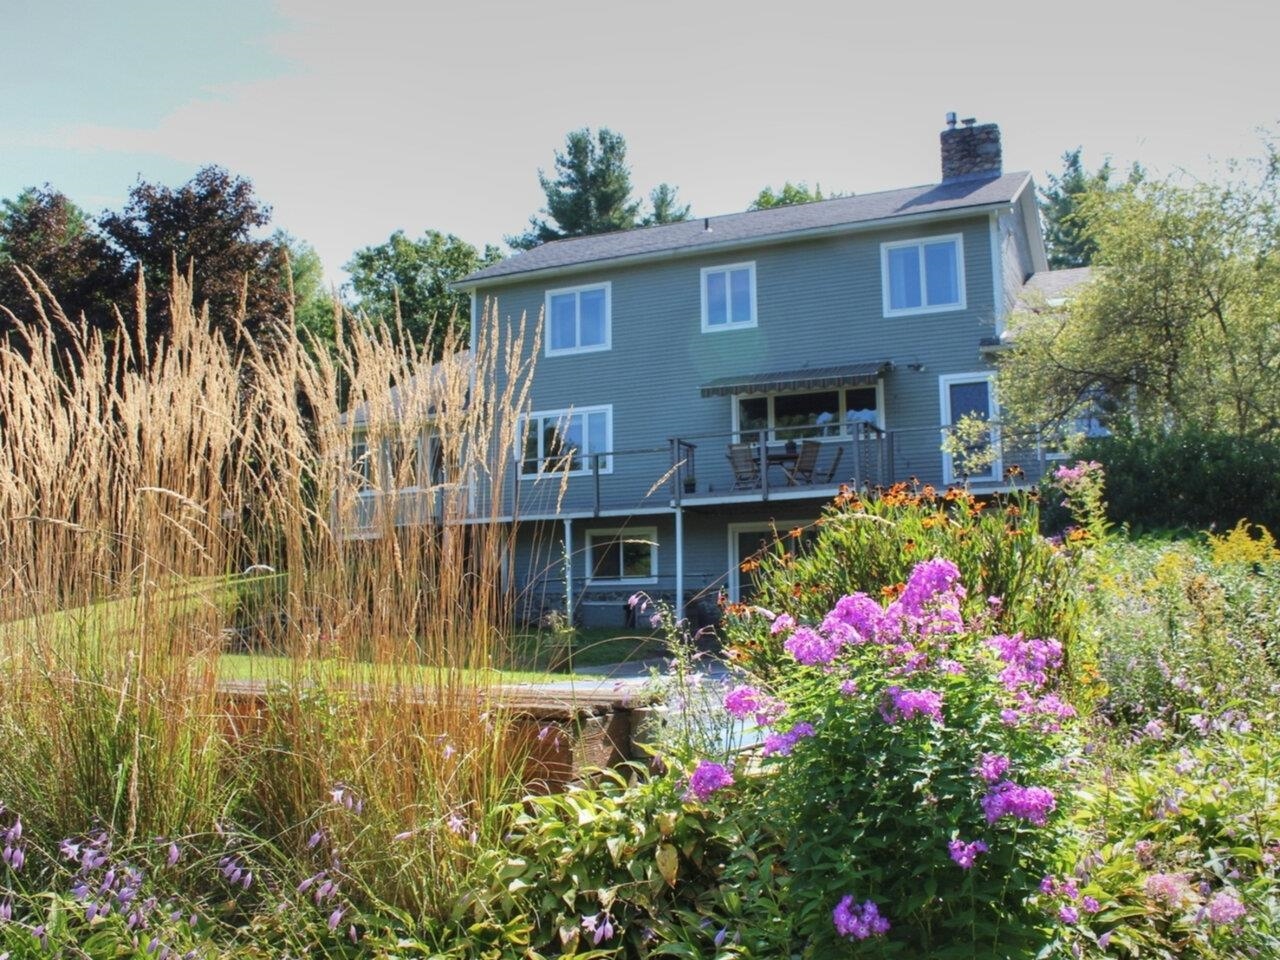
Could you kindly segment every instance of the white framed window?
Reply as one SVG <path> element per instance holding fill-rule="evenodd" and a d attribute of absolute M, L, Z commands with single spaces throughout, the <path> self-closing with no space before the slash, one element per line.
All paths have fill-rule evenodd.
<path fill-rule="evenodd" d="M 974 464 L 966 465 L 965 458 L 943 450 L 944 483 L 952 483 L 964 480 L 986 482 L 1000 480 L 1003 473 L 994 372 L 984 372 L 943 375 L 939 377 L 941 420 L 944 439 L 962 418 L 973 418 L 987 421 L 991 424 L 984 437 L 973 444 Z"/>
<path fill-rule="evenodd" d="M 397 490 L 418 490 L 444 483 L 443 451 L 440 436 L 428 431 L 420 431 L 413 434 L 400 434 L 373 438 L 366 432 L 359 433 L 354 437 L 351 450 L 352 467 L 358 492 L 389 492 Z"/>
<path fill-rule="evenodd" d="M 756 296 L 756 274 L 754 261 L 701 269 L 701 323 L 703 332 L 708 332 L 755 327 L 757 323 Z"/>
<path fill-rule="evenodd" d="M 964 269 L 963 238 L 961 233 L 903 241 L 881 243 L 883 310 L 886 317 L 929 313 L 963 309 L 966 302 Z"/>
<path fill-rule="evenodd" d="M 741 442 L 758 442 L 762 431 L 767 441 L 780 441 L 861 436 L 868 432 L 882 433 L 884 429 L 883 380 L 871 384 L 823 390 L 803 391 L 735 397 L 733 412 L 734 430 Z"/>
<path fill-rule="evenodd" d="M 546 291 L 544 308 L 545 320 L 545 356 L 552 356 L 606 350 L 611 349 L 611 283 L 604 283 Z"/>
<path fill-rule="evenodd" d="M 586 534 L 586 576 L 589 582 L 598 583 L 603 582 L 623 584 L 650 584 L 658 582 L 658 545 L 656 527 L 622 529 L 588 530 Z"/>
<path fill-rule="evenodd" d="M 597 458 L 599 473 L 612 473 L 612 405 L 532 412 L 521 418 L 521 435 L 517 440 L 517 455 L 521 460 L 521 477 L 534 477 L 550 474 L 586 475 L 595 471 Z"/>

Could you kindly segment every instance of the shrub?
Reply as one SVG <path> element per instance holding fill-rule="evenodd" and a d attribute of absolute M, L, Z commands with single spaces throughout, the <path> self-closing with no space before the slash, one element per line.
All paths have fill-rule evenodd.
<path fill-rule="evenodd" d="M 1078 919 L 1060 927 L 1059 948 L 1089 955 L 1215 958 L 1280 955 L 1280 805 L 1277 801 L 1276 772 L 1280 743 L 1274 731 L 1274 714 L 1200 733 L 1192 728 L 1183 743 L 1167 743 L 1153 756 L 1122 755 L 1118 768 L 1082 794 L 1075 825 L 1084 839 L 1079 859 L 1040 898 L 1045 912 L 1072 910 Z"/>
<path fill-rule="evenodd" d="M 1109 480 L 1109 515 L 1112 521 L 1143 529 L 1203 529 L 1212 525 L 1227 530 L 1244 517 L 1273 529 L 1280 529 L 1280 490 L 1274 479 L 1280 472 L 1280 444 L 1191 430 L 1166 436 L 1137 435 L 1090 439 L 1079 452 L 1083 458 L 1101 461 L 1107 468 Z"/>

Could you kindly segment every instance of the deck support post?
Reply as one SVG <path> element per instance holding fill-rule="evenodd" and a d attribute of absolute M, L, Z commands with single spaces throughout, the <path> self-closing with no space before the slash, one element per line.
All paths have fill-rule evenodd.
<path fill-rule="evenodd" d="M 682 507 L 677 507 L 674 514 L 676 563 L 675 570 L 675 601 L 674 606 L 678 620 L 685 617 L 684 605 L 684 548 L 683 525 L 683 511 Z"/>

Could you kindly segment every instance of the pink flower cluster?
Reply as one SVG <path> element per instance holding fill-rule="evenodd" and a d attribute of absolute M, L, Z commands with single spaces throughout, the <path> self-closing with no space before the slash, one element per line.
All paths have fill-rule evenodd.
<path fill-rule="evenodd" d="M 880 914 L 877 906 L 873 901 L 867 900 L 861 906 L 855 905 L 853 895 L 846 895 L 840 901 L 833 911 L 833 922 L 840 935 L 858 940 L 864 940 L 872 936 L 883 935 L 890 929 L 889 921 Z"/>
<path fill-rule="evenodd" d="M 1000 754 L 990 753 L 984 753 L 974 771 L 988 784 L 995 783 L 1001 780 L 1010 767 L 1010 761 L 1008 757 Z"/>
<path fill-rule="evenodd" d="M 1011 692 L 1024 687 L 1041 688 L 1048 682 L 1048 671 L 1059 667 L 1062 662 L 1062 644 L 1056 639 L 1024 638 L 1023 634 L 999 635 L 990 637 L 986 642 L 1006 665 L 998 677 Z"/>
<path fill-rule="evenodd" d="M 1004 780 L 992 786 L 981 802 L 988 823 L 993 823 L 1006 815 L 1025 820 L 1037 826 L 1043 826 L 1047 821 L 1047 815 L 1055 809 L 1056 801 L 1053 792 L 1047 788 L 1034 786 L 1024 787 L 1011 780 Z"/>
<path fill-rule="evenodd" d="M 948 849 L 951 859 L 963 869 L 970 869 L 974 864 L 978 855 L 989 851 L 988 845 L 983 841 L 979 840 L 967 843 L 959 839 L 949 842 Z"/>
<path fill-rule="evenodd" d="M 835 636 L 826 636 L 808 627 L 800 627 L 793 632 L 784 643 L 784 649 L 800 663 L 809 666 L 830 664 L 838 657 L 844 645 L 844 640 Z"/>
<path fill-rule="evenodd" d="M 806 722 L 801 722 L 794 725 L 790 730 L 783 733 L 777 733 L 766 736 L 763 745 L 763 752 L 764 756 L 777 755 L 786 756 L 790 754 L 796 744 L 803 738 L 813 736 L 815 732 L 814 727 Z"/>
<path fill-rule="evenodd" d="M 927 716 L 937 723 L 942 723 L 942 695 L 934 690 L 905 690 L 895 685 L 886 690 L 886 702 L 881 705 L 880 712 L 885 722 L 889 724 L 912 719 L 917 716 Z"/>
<path fill-rule="evenodd" d="M 700 762 L 690 778 L 689 785 L 684 795 L 685 800 L 705 801 L 714 793 L 719 790 L 732 785 L 734 781 L 732 774 L 721 764 L 705 760 Z"/>
<path fill-rule="evenodd" d="M 1222 925 L 1232 924 L 1241 919 L 1246 913 L 1246 908 L 1233 892 L 1226 891 L 1220 891 L 1213 896 L 1209 902 L 1207 909 L 1208 916 L 1212 923 Z"/>
<path fill-rule="evenodd" d="M 723 703 L 725 710 L 738 719 L 753 717 L 758 725 L 768 725 L 776 721 L 785 711 L 786 707 L 784 703 L 755 687 L 745 685 L 736 687 L 725 696 Z"/>

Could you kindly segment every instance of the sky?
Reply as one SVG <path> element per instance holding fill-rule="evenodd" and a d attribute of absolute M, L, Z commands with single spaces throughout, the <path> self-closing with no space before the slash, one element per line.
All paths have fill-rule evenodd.
<path fill-rule="evenodd" d="M 120 207 L 138 179 L 178 186 L 211 162 L 249 179 L 278 227 L 316 247 L 333 284 L 356 249 L 383 242 L 398 228 L 413 236 L 434 228 L 481 246 L 522 231 L 545 201 L 537 180 L 573 128 L 606 126 L 624 135 L 637 195 L 669 181 L 699 217 L 741 211 L 765 187 L 789 180 L 857 194 L 938 181 L 938 138 L 947 111 L 1001 125 L 1005 171 L 1060 172 L 1062 152 L 1082 145 L 1086 165 L 1141 163 L 1157 175 L 1215 176 L 1228 159 L 1260 156 L 1265 132 L 1280 131 L 1274 52 L 1280 9 L 1274 0 L 1013 2 L 744 2 L 647 0 L 643 3 L 382 0 L 0 0 L 6 42 L 0 62 L 0 200 L 47 181 L 92 213 Z"/>

